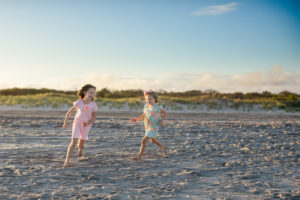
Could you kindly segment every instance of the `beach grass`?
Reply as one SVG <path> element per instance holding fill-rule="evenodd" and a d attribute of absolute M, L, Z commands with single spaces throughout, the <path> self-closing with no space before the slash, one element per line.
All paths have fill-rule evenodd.
<path fill-rule="evenodd" d="M 235 110 L 250 111 L 256 108 L 267 111 L 276 110 L 284 110 L 288 112 L 300 112 L 300 96 L 294 93 L 284 92 L 278 94 L 262 93 L 264 94 L 256 93 L 249 93 L 245 94 L 239 93 L 226 94 L 216 93 L 196 93 L 192 95 L 189 93 L 167 93 L 165 92 L 159 95 L 159 103 L 163 105 L 166 109 L 176 110 L 181 111 L 186 109 L 193 110 L 205 107 L 207 111 L 214 110 L 231 109 Z M 36 92 L 39 90 L 33 90 L 32 94 L 27 94 L 22 88 L 17 90 L 0 90 L 0 105 L 10 106 L 19 105 L 24 108 L 35 107 L 43 107 L 60 108 L 71 107 L 74 101 L 78 99 L 75 92 L 69 91 L 65 92 L 53 90 L 47 90 L 43 89 L 40 93 Z M 118 96 L 118 97 L 113 97 L 106 94 L 102 96 L 97 94 L 95 100 L 100 107 L 106 107 L 110 109 L 117 109 L 119 110 L 125 107 L 131 110 L 137 110 L 142 109 L 145 102 L 143 97 L 140 93 L 129 90 L 127 95 L 125 91 L 111 93 Z M 10 93 L 6 91 L 14 91 Z M 126 97 L 119 97 L 122 95 Z"/>

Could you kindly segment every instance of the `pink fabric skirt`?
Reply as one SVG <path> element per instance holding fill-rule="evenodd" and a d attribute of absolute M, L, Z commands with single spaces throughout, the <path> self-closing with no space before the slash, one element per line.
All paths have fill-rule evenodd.
<path fill-rule="evenodd" d="M 83 126 L 83 122 L 75 121 L 77 122 L 73 122 L 72 131 L 72 138 L 76 138 L 86 140 L 88 140 L 88 134 L 92 126 L 93 125 L 89 125 L 85 127 Z"/>

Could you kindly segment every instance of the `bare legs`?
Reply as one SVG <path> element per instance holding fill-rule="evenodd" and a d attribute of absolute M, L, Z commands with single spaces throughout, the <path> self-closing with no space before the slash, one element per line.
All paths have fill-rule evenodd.
<path fill-rule="evenodd" d="M 80 140 L 78 144 L 78 157 L 81 157 L 82 155 L 82 153 L 84 145 L 85 140 L 81 139 Z"/>
<path fill-rule="evenodd" d="M 75 147 L 78 140 L 77 138 L 72 138 L 72 140 L 68 148 L 68 149 L 65 162 L 63 166 L 63 167 L 67 167 L 69 165 L 70 159 L 74 150 Z M 80 139 L 79 143 L 78 144 L 78 157 L 81 157 L 82 156 L 82 152 L 84 144 L 84 140 Z"/>
<path fill-rule="evenodd" d="M 165 158 L 166 157 L 167 157 L 166 149 L 157 139 L 153 138 L 148 138 L 147 136 L 143 136 L 145 137 L 142 139 L 140 150 L 138 154 L 134 159 L 134 160 L 138 160 L 141 159 L 142 156 L 145 150 L 147 141 L 150 139 L 152 143 L 154 143 L 160 147 L 163 152 Z"/>
<path fill-rule="evenodd" d="M 144 152 L 146 145 L 146 144 L 149 139 L 147 136 L 143 136 L 145 137 L 142 139 L 140 150 L 138 154 L 134 159 L 137 160 L 141 159 L 141 157 Z"/>
<path fill-rule="evenodd" d="M 154 143 L 160 147 L 163 152 L 164 157 L 166 158 L 167 156 L 166 149 L 163 144 L 160 143 L 157 139 L 153 138 L 151 138 L 152 143 Z"/>

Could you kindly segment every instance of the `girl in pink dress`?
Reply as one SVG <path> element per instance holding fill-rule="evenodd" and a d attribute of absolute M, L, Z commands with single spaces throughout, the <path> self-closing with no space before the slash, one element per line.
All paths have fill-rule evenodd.
<path fill-rule="evenodd" d="M 94 121 L 96 120 L 96 112 L 98 109 L 97 105 L 94 101 L 94 97 L 95 95 L 96 89 L 93 85 L 87 84 L 82 87 L 78 92 L 79 100 L 73 103 L 73 105 L 67 113 L 64 121 L 63 128 L 68 128 L 68 120 L 71 115 L 73 111 L 78 110 L 74 118 L 72 129 L 72 140 L 68 148 L 66 159 L 64 165 L 66 168 L 69 164 L 70 158 L 77 143 L 79 138 L 78 149 L 78 157 L 81 157 L 83 149 L 84 143 L 88 138 L 88 133 L 90 130 Z"/>

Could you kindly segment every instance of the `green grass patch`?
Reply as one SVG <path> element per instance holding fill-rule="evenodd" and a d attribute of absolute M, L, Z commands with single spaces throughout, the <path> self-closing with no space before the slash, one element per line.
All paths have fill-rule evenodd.
<path fill-rule="evenodd" d="M 254 98 L 252 97 L 247 99 L 243 98 L 239 98 L 233 99 L 228 97 L 222 98 L 213 97 L 209 95 L 205 95 L 190 97 L 173 97 L 160 95 L 159 100 L 159 104 L 163 105 L 163 108 L 175 110 L 183 110 L 185 107 L 192 110 L 205 107 L 209 110 L 220 110 L 224 108 L 229 108 L 237 110 L 241 109 L 244 111 L 252 111 L 255 105 L 265 110 L 281 109 L 290 112 L 296 112 L 300 111 L 300 100 L 297 96 L 293 95 L 278 98 L 273 96 L 261 98 Z M 67 106 L 71 107 L 74 101 L 78 100 L 78 98 L 75 94 L 53 93 L 40 93 L 42 94 L 26 95 L 0 95 L 0 105 L 8 105 L 6 106 L 20 105 L 23 107 L 47 107 L 58 108 Z M 120 109 L 127 106 L 132 110 L 142 109 L 145 103 L 143 97 L 110 98 L 103 97 L 99 97 L 95 99 L 99 107 L 104 106 L 111 108 L 116 108 Z"/>

